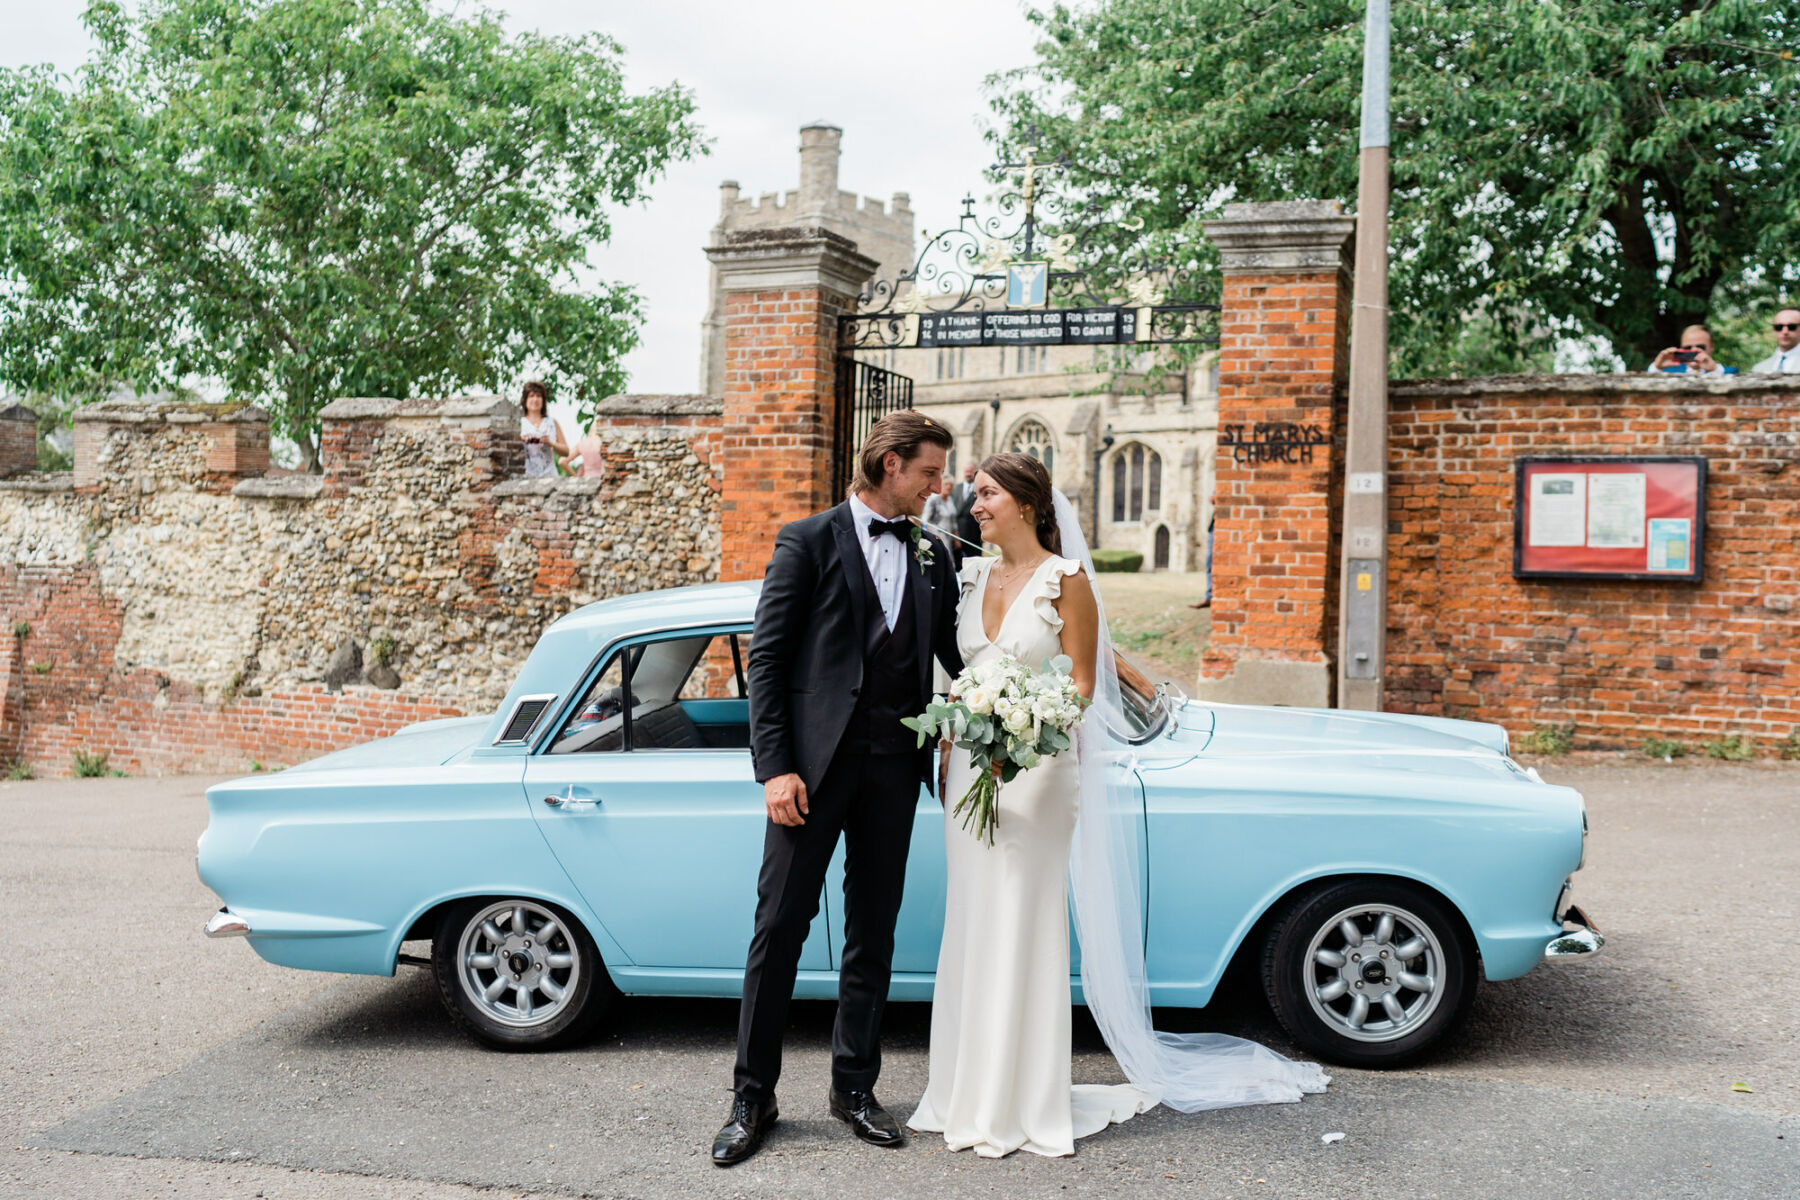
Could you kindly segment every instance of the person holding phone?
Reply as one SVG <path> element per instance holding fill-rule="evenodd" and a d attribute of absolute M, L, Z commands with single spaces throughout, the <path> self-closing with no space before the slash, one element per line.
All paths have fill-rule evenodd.
<path fill-rule="evenodd" d="M 547 414 L 547 389 L 542 382 L 533 379 L 524 385 L 521 402 L 522 407 L 521 434 L 525 457 L 525 473 L 527 477 L 552 477 L 557 475 L 556 456 L 569 456 L 569 448 L 557 423 Z"/>
<path fill-rule="evenodd" d="M 1718 364 L 1713 358 L 1714 344 L 1710 331 L 1704 325 L 1696 324 L 1685 327 L 1681 332 L 1679 345 L 1662 349 L 1648 369 L 1649 373 L 1716 374 L 1734 373 Z"/>

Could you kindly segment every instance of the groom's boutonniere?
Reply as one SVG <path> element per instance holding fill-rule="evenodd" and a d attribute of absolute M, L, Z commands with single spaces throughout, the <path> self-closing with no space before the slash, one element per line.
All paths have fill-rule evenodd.
<path fill-rule="evenodd" d="M 922 527 L 917 524 L 913 524 L 910 531 L 913 555 L 922 573 L 929 569 L 934 560 L 934 551 L 930 539 L 925 536 Z"/>

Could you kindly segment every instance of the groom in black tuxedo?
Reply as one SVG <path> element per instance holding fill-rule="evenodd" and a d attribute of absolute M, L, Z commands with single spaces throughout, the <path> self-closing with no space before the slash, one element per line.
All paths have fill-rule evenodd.
<path fill-rule="evenodd" d="M 895 929 L 920 783 L 931 786 L 933 753 L 899 719 L 921 713 L 930 698 L 933 657 L 954 675 L 963 666 L 955 643 L 957 587 L 950 550 L 911 520 L 939 485 L 953 437 L 944 425 L 909 409 L 878 420 L 859 451 L 851 497 L 842 504 L 781 528 L 762 584 L 748 660 L 751 751 L 769 815 L 753 935 L 745 972 L 731 1115 L 714 1141 L 713 1162 L 728 1167 L 753 1155 L 778 1117 L 775 1094 L 784 1033 L 802 945 L 817 912 L 827 867 L 842 834 L 846 844 L 845 927 L 828 1108 L 864 1140 L 889 1147 L 903 1144 L 903 1132 L 872 1094 L 880 1066 L 879 1027 L 890 981 Z"/>

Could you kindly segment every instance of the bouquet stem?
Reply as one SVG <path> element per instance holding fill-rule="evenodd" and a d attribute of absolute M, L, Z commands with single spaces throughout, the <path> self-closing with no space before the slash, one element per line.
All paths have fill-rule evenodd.
<path fill-rule="evenodd" d="M 997 798 L 999 784 L 988 767 L 983 765 L 967 791 L 952 811 L 952 816 L 961 816 L 963 828 L 980 840 L 985 840 L 991 847 L 994 843 L 994 832 L 998 822 L 998 809 Z"/>

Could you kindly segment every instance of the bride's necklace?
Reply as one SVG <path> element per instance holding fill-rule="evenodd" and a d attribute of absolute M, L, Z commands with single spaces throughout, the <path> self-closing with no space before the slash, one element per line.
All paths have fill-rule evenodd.
<path fill-rule="evenodd" d="M 1003 608 L 1007 600 L 1007 592 L 1014 582 L 1022 576 L 1027 576 L 1041 566 L 1051 555 L 1045 554 L 1034 562 L 1029 564 L 1023 564 L 1010 570 L 1002 569 L 1000 584 L 1000 600 Z"/>

